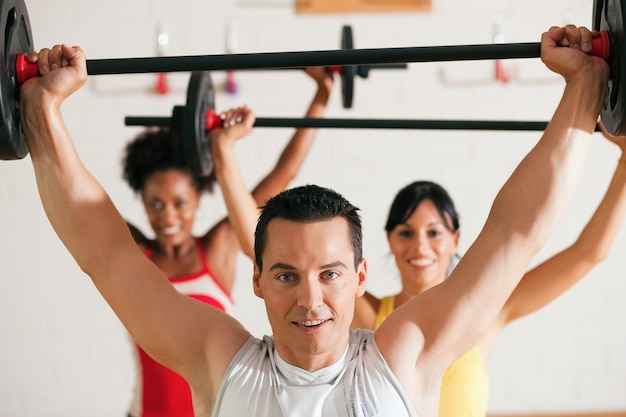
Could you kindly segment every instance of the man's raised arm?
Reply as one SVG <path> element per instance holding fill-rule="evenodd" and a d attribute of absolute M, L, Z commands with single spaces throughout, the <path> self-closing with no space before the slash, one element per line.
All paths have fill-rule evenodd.
<path fill-rule="evenodd" d="M 230 359 L 249 335 L 235 320 L 218 310 L 178 293 L 154 264 L 142 254 L 133 240 L 126 224 L 104 190 L 83 165 L 77 154 L 61 117 L 60 107 L 63 101 L 85 83 L 87 75 L 84 53 L 80 48 L 57 45 L 51 49 L 44 49 L 39 54 L 31 53 L 29 59 L 38 63 L 41 76 L 27 81 L 20 89 L 21 120 L 34 167 L 41 200 L 51 224 L 82 270 L 91 277 L 98 289 L 138 343 L 160 362 L 185 376 L 190 376 L 192 372 L 206 372 L 219 381 Z M 207 353 L 216 354 L 212 357 L 211 369 L 207 369 Z M 211 337 L 218 332 L 221 338 Z"/>
<path fill-rule="evenodd" d="M 376 340 L 390 365 L 406 387 L 424 384 L 419 379 L 420 370 L 437 379 L 451 363 L 479 342 L 526 270 L 531 259 L 540 249 L 556 225 L 574 193 L 582 169 L 592 133 L 602 106 L 608 78 L 608 65 L 601 59 L 590 55 L 592 34 L 586 29 L 568 26 L 564 28 L 552 28 L 542 35 L 542 61 L 553 71 L 562 75 L 566 82 L 564 93 L 551 121 L 539 142 L 521 162 L 499 192 L 483 229 L 451 275 L 445 282 L 418 296 L 394 312 L 378 330 Z M 418 370 L 409 366 L 412 362 Z"/>

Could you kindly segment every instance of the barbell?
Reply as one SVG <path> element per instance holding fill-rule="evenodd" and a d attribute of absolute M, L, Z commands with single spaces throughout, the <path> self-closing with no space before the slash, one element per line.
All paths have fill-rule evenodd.
<path fill-rule="evenodd" d="M 215 111 L 215 92 L 209 71 L 192 72 L 187 91 L 187 103 L 183 106 L 175 106 L 170 117 L 140 116 L 125 116 L 125 126 L 136 126 L 168 127 L 182 136 L 185 156 L 188 165 L 193 173 L 200 176 L 210 175 L 213 167 L 209 146 L 206 137 L 207 133 L 216 128 L 223 127 L 223 120 Z M 339 119 L 317 118 L 268 118 L 258 117 L 254 123 L 254 127 L 295 128 L 404 129 L 445 130 L 500 130 L 523 131 L 543 131 L 549 123 L 545 121 L 522 121 L 430 120 L 395 119 Z M 596 126 L 596 131 L 601 130 Z"/>
<path fill-rule="evenodd" d="M 90 75 L 213 70 L 287 68 L 317 66 L 349 66 L 369 64 L 392 64 L 414 62 L 524 58 L 540 58 L 540 42 L 528 43 L 471 45 L 427 47 L 386 48 L 239 54 L 105 59 L 87 61 L 87 71 Z M 4 42 L 4 48 L 0 66 L 0 108 L 3 117 L 0 121 L 0 159 L 22 159 L 28 152 L 19 121 L 19 81 L 38 74 L 22 56 L 33 49 L 30 25 L 24 0 L 0 0 L 0 27 Z M 615 135 L 626 134 L 626 117 L 624 108 L 626 99 L 626 78 L 621 75 L 626 67 L 623 63 L 624 33 L 624 0 L 594 0 L 593 11 L 593 29 L 604 33 L 597 43 L 596 53 L 609 61 L 611 72 L 601 116 L 608 131 Z M 18 58 L 22 64 L 17 65 Z"/>

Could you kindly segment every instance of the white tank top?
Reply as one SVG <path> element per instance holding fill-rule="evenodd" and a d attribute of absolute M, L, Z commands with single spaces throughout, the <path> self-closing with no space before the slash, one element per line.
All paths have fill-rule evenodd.
<path fill-rule="evenodd" d="M 233 359 L 222 382 L 212 417 L 254 416 L 259 417 L 372 417 L 376 416 L 417 417 L 403 389 L 387 365 L 376 344 L 371 330 L 351 330 L 349 342 L 345 355 L 339 362 L 312 373 L 286 363 L 275 350 L 273 338 L 269 336 L 259 339 L 251 337 Z"/>

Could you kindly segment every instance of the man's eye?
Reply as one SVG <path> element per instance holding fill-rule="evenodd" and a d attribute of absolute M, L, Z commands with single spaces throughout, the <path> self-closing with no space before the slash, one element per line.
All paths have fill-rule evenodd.
<path fill-rule="evenodd" d="M 293 278 L 292 274 L 284 273 L 277 276 L 277 279 L 282 282 L 289 282 L 293 280 Z"/>
<path fill-rule="evenodd" d="M 340 274 L 334 271 L 328 271 L 324 273 L 323 276 L 325 279 L 329 279 L 331 280 L 336 278 L 339 277 Z"/>

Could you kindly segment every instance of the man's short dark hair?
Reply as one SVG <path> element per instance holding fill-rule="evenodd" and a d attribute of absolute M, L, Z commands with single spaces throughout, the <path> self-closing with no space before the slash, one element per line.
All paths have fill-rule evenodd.
<path fill-rule="evenodd" d="M 255 255 L 255 260 L 260 272 L 262 268 L 262 255 L 264 251 L 267 239 L 267 227 L 271 220 L 278 218 L 296 222 L 309 223 L 327 220 L 337 217 L 342 217 L 347 221 L 351 235 L 351 242 L 354 252 L 355 269 L 362 258 L 362 238 L 361 219 L 358 213 L 358 208 L 354 206 L 340 194 L 330 189 L 314 185 L 306 185 L 286 190 L 269 199 L 263 207 L 256 226 L 254 251 Z"/>

